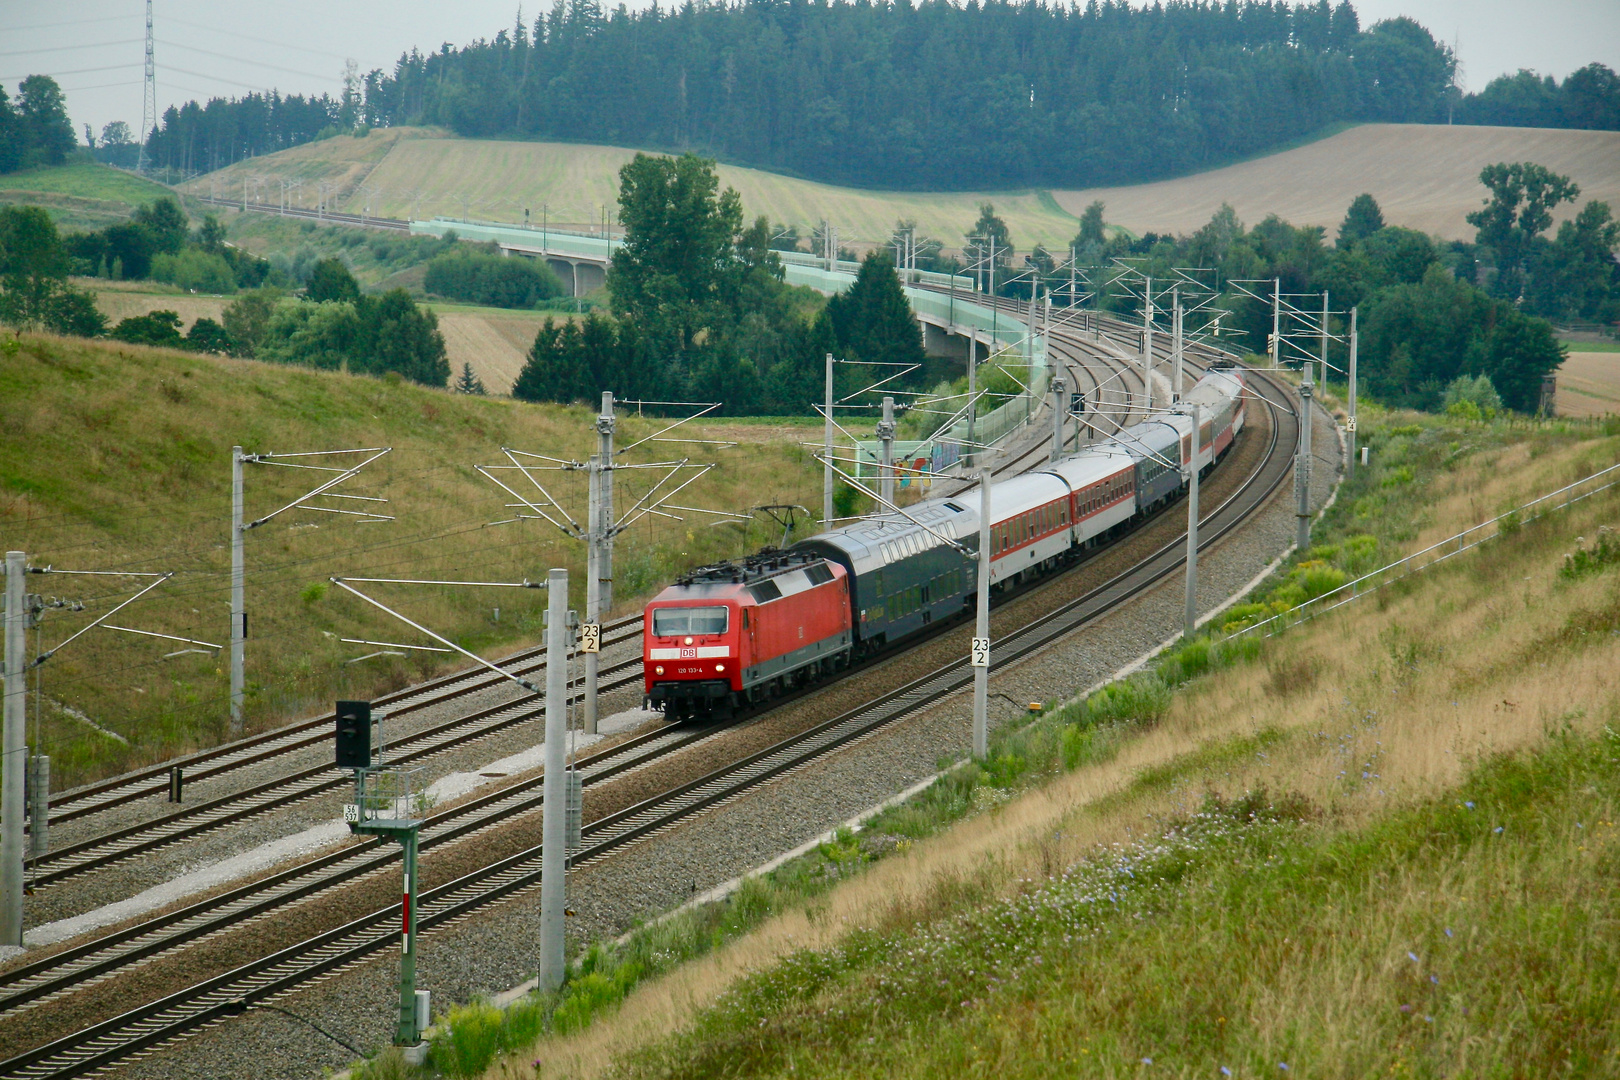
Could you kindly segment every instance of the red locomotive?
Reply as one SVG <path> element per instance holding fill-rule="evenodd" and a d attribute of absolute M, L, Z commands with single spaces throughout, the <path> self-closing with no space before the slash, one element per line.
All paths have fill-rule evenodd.
<path fill-rule="evenodd" d="M 821 678 L 847 663 L 852 642 L 848 577 L 843 567 L 807 550 L 769 551 L 737 561 L 701 568 L 683 576 L 647 605 L 644 622 L 644 671 L 647 702 L 673 720 L 698 715 L 726 716 L 733 710 Z"/>

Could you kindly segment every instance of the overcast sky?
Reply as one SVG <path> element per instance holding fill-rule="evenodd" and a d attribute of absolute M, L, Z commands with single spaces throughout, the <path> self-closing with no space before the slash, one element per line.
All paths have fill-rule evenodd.
<path fill-rule="evenodd" d="M 257 0 L 154 0 L 155 58 L 159 111 L 175 103 L 277 87 L 285 93 L 337 93 L 345 58 L 355 58 L 362 72 L 378 67 L 390 70 L 399 55 L 414 46 L 426 52 L 445 42 L 462 44 L 513 25 L 516 0 Z M 31 0 L 0 0 L 0 78 L 10 94 L 26 74 L 50 73 L 64 89 L 77 132 L 88 121 L 98 134 L 107 122 L 121 119 L 137 129 L 141 119 L 144 0 L 74 0 L 57 4 Z M 1497 74 L 1526 67 L 1561 77 L 1595 59 L 1620 70 L 1620 0 L 1362 0 L 1356 4 L 1364 26 L 1395 15 L 1411 15 L 1447 42 L 1456 42 L 1469 89 L 1479 89 Z M 528 0 L 524 18 L 532 24 L 537 4 Z"/>

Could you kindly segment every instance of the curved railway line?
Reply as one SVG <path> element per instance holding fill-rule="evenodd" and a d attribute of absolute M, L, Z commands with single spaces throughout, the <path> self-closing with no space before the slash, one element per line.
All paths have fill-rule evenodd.
<path fill-rule="evenodd" d="M 397 939 L 398 903 L 0 1063 L 3 1077 L 64 1077 L 84 1074 L 173 1039 L 328 973 L 356 964 Z M 374 873 L 398 856 L 390 845 L 367 841 L 0 975 L 0 1015 L 17 1012 L 111 977 L 143 960 L 226 932 L 337 883 Z M 844 747 L 959 690 L 971 680 L 971 668 L 954 661 L 862 706 L 708 774 L 585 825 L 585 844 L 570 861 L 577 866 L 667 828 Z M 1178 536 L 1120 575 L 998 640 L 994 667 L 1012 664 L 1172 575 L 1184 559 L 1185 536 Z M 1288 475 L 1298 426 L 1291 397 L 1281 385 L 1257 373 L 1252 383 L 1273 416 L 1268 441 L 1258 463 L 1230 496 L 1203 517 L 1200 548 L 1215 544 L 1264 504 Z M 539 882 L 538 846 L 424 892 L 418 898 L 421 929 L 439 928 Z M 540 804 L 538 778 L 487 794 L 432 816 L 423 832 L 423 848 L 466 837 Z M 607 748 L 581 759 L 587 785 L 617 776 L 710 734 L 709 730 L 665 728 Z M 329 717 L 236 745 L 205 760 L 227 767 L 232 755 L 274 756 L 276 740 L 318 742 L 330 733 Z M 471 672 L 401 691 L 391 712 L 395 715 L 415 699 L 443 694 Z M 1050 443 L 1038 439 L 1002 467 L 1015 468 Z M 1090 352 L 1089 343 L 1068 339 L 1059 360 Z M 639 617 L 612 623 L 614 633 L 639 634 Z M 525 707 L 517 701 L 487 713 Z"/>

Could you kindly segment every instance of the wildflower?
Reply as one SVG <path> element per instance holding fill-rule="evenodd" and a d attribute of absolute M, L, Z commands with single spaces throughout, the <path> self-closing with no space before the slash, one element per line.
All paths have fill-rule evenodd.
<path fill-rule="evenodd" d="M 1141 1063 L 1145 1065 L 1151 1065 L 1152 1061 L 1151 1057 L 1145 1057 L 1141 1059 Z"/>
<path fill-rule="evenodd" d="M 1444 932 L 1447 937 L 1450 938 L 1454 936 L 1452 931 L 1449 927 L 1445 928 Z"/>
<path fill-rule="evenodd" d="M 1500 834 L 1504 831 L 1502 826 L 1497 826 L 1492 832 L 1496 834 Z"/>
<path fill-rule="evenodd" d="M 1413 962 L 1419 962 L 1419 957 L 1413 952 L 1409 951 L 1407 955 L 1409 959 Z"/>
<path fill-rule="evenodd" d="M 1230 1077 L 1232 1074 L 1231 1070 L 1224 1065 L 1220 1067 L 1220 1073 L 1224 1076 Z"/>
<path fill-rule="evenodd" d="M 1398 1008 L 1404 1013 L 1410 1014 L 1413 1010 L 1413 1007 L 1409 1004 L 1403 1004 Z"/>
<path fill-rule="evenodd" d="M 1432 973 L 1429 977 L 1432 985 L 1438 985 L 1439 981 L 1438 976 Z"/>
<path fill-rule="evenodd" d="M 1471 810 L 1475 808 L 1475 803 L 1471 801 L 1468 801 L 1464 804 L 1467 809 Z"/>

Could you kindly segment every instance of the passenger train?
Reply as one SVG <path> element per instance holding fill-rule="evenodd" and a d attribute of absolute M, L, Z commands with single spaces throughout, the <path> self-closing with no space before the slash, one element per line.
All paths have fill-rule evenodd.
<path fill-rule="evenodd" d="M 700 568 L 680 578 L 647 605 L 644 621 L 645 702 L 673 719 L 722 716 L 824 677 L 941 622 L 974 610 L 977 582 L 976 561 L 944 541 L 947 536 L 969 550 L 978 550 L 980 493 L 919 501 L 902 514 L 884 512 L 808 538 L 785 550 L 768 550 L 738 561 Z M 992 484 L 991 593 L 1060 568 L 1185 492 L 1194 466 L 1204 473 L 1227 452 L 1244 425 L 1244 379 L 1240 369 L 1212 368 L 1182 400 L 1201 411 L 1198 462 L 1192 462 L 1192 418 L 1171 413 L 1139 423 L 1040 469 Z"/>

